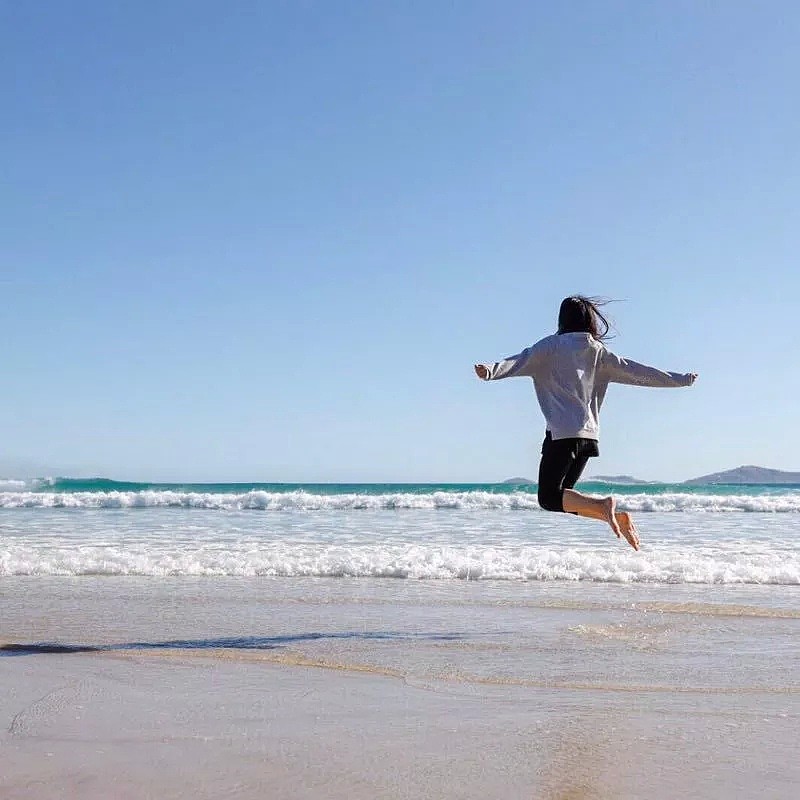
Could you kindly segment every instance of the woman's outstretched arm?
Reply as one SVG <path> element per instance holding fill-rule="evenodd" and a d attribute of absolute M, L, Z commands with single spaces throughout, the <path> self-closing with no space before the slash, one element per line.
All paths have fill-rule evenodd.
<path fill-rule="evenodd" d="M 664 388 L 685 387 L 692 386 L 697 377 L 697 373 L 680 373 L 664 371 L 629 359 L 622 358 L 605 348 L 601 360 L 603 372 L 608 381 L 622 384 Z"/>
<path fill-rule="evenodd" d="M 515 355 L 490 364 L 482 363 L 474 365 L 475 373 L 483 380 L 497 380 L 509 377 L 522 376 L 533 377 L 536 369 L 541 363 L 547 348 L 546 340 L 542 340 Z"/>

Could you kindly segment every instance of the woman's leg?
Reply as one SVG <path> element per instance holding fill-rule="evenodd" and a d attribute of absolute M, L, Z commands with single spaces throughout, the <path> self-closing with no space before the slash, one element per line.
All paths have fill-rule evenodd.
<path fill-rule="evenodd" d="M 617 535 L 617 539 L 622 534 L 630 546 L 635 550 L 639 550 L 639 538 L 631 515 L 626 511 L 617 511 L 615 506 L 614 511 L 614 518 L 617 523 L 618 531 L 611 524 L 611 528 Z M 565 500 L 565 507 L 573 502 L 580 502 L 577 497 L 594 499 L 578 492 L 572 491 L 572 487 L 577 483 L 589 459 L 588 456 L 583 458 L 577 457 L 574 468 L 570 470 L 564 483 L 564 494 L 571 491 L 571 497 Z M 601 517 L 595 516 L 595 512 L 590 509 L 588 514 L 583 515 L 596 519 L 601 519 L 605 522 L 609 522 L 605 514 Z M 614 505 L 614 498 L 604 498 L 601 502 L 606 503 L 610 499 Z"/>
<path fill-rule="evenodd" d="M 541 507 L 547 511 L 563 512 L 563 491 L 567 477 L 574 468 L 576 455 L 569 442 L 563 441 L 552 441 L 548 434 L 542 446 L 542 455 L 539 467 L 538 484 L 538 500 Z"/>
<path fill-rule="evenodd" d="M 628 512 L 616 512 L 616 499 L 612 496 L 605 498 L 593 498 L 571 489 L 565 489 L 563 493 L 563 502 L 564 510 L 582 516 L 607 522 L 618 537 L 623 536 L 635 551 L 639 549 L 639 540 L 635 526 Z"/>
<path fill-rule="evenodd" d="M 562 503 L 564 511 L 607 522 L 619 539 L 622 534 L 635 550 L 639 550 L 639 541 L 633 521 L 627 512 L 617 512 L 614 496 L 601 499 L 593 498 L 576 491 L 573 488 L 580 477 L 588 461 L 588 456 L 577 456 L 565 476 Z"/>
<path fill-rule="evenodd" d="M 596 498 L 586 495 L 572 489 L 563 489 L 562 502 L 565 513 L 574 513 L 581 516 L 606 521 L 617 536 L 621 537 L 621 531 L 616 518 L 616 502 L 614 497 Z"/>
<path fill-rule="evenodd" d="M 614 512 L 616 511 L 616 503 L 613 497 L 605 497 L 601 499 L 577 492 L 572 488 L 578 481 L 589 460 L 587 456 L 582 456 L 574 452 L 561 485 L 561 507 L 569 514 L 578 514 L 578 516 L 602 520 L 610 525 L 612 530 L 619 536 L 620 532 Z"/>

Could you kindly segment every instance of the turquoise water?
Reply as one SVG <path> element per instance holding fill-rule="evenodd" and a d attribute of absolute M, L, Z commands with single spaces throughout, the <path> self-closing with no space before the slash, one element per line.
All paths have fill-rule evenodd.
<path fill-rule="evenodd" d="M 206 483 L 127 482 L 104 478 L 64 478 L 36 480 L 27 487 L 34 491 L 74 493 L 85 492 L 176 492 L 206 494 L 239 494 L 251 492 L 265 492 L 272 493 L 299 492 L 327 496 L 355 494 L 374 496 L 389 494 L 418 494 L 483 492 L 506 495 L 518 493 L 536 495 L 536 485 L 500 483 L 266 483 L 262 482 Z M 679 483 L 618 484 L 599 481 L 584 481 L 579 484 L 581 489 L 590 493 L 612 493 L 620 495 L 653 495 L 676 494 L 725 496 L 730 495 L 755 497 L 794 494 L 800 492 L 800 484 L 723 484 L 691 485 Z"/>

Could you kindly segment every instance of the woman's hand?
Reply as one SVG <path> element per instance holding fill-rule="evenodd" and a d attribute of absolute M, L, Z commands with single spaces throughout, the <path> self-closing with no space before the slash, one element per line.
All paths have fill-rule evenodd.
<path fill-rule="evenodd" d="M 481 380 L 489 380 L 490 375 L 489 370 L 484 364 L 475 364 L 474 368 L 477 375 Z"/>

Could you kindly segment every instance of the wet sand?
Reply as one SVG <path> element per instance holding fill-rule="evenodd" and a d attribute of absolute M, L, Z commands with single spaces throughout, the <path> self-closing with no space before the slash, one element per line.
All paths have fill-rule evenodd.
<path fill-rule="evenodd" d="M 0 798 L 469 798 L 791 798 L 800 784 L 796 745 L 800 731 L 800 611 L 797 593 L 784 589 L 655 587 L 324 580 L 103 578 L 4 578 L 0 646 Z"/>

